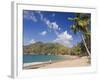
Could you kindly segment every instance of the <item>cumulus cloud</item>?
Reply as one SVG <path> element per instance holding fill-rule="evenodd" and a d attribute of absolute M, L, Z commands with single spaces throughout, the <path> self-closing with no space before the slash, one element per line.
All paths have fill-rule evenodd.
<path fill-rule="evenodd" d="M 44 31 L 39 34 L 43 36 L 47 34 L 47 32 L 45 31 Z"/>
<path fill-rule="evenodd" d="M 37 18 L 36 17 L 32 11 L 24 11 L 24 18 L 30 20 L 34 21 L 32 22 L 37 22 Z"/>
<path fill-rule="evenodd" d="M 33 39 L 29 41 L 29 44 L 33 44 L 37 42 Z"/>
<path fill-rule="evenodd" d="M 60 30 L 61 30 L 61 29 L 57 23 L 55 22 L 51 22 L 48 20 L 46 20 L 45 23 L 46 23 L 48 28 L 54 31 L 56 35 L 58 35 Z"/>
<path fill-rule="evenodd" d="M 60 30 L 60 29 L 59 25 L 55 22 L 51 22 L 49 19 L 45 18 L 41 12 L 42 11 L 37 11 L 38 15 L 39 14 L 41 21 L 42 21 L 46 24 L 49 29 L 54 30 Z M 52 15 L 53 16 L 55 16 L 54 12 Z"/>
<path fill-rule="evenodd" d="M 48 28 L 54 31 L 57 36 L 58 32 L 59 30 L 60 32 L 60 27 L 59 26 L 56 22 L 52 22 L 49 20 L 45 18 L 44 17 L 44 22 L 45 22 Z"/>
<path fill-rule="evenodd" d="M 65 46 L 70 47 L 72 46 L 71 41 L 73 40 L 72 35 L 68 34 L 66 30 L 65 32 L 63 32 L 56 36 L 58 37 L 52 42 L 55 42 L 61 44 Z"/>
<path fill-rule="evenodd" d="M 57 23 L 56 22 L 52 22 L 51 25 L 51 26 L 54 30 L 58 30 L 59 28 Z"/>
<path fill-rule="evenodd" d="M 51 30 L 55 32 L 56 35 L 58 35 L 58 33 L 61 29 L 57 23 L 56 22 L 56 21 L 53 22 L 48 19 L 45 17 L 44 17 L 42 12 L 41 11 L 37 11 L 34 13 L 38 13 L 39 17 L 40 15 L 40 20 L 45 23 L 50 30 L 48 31 L 52 31 Z M 34 19 L 32 20 L 37 21 L 35 17 L 32 18 Z M 48 32 L 43 32 L 45 33 L 41 35 L 44 35 Z M 52 15 L 53 16 L 55 16 L 54 12 Z M 27 12 L 26 13 L 27 15 Z M 33 15 L 34 15 L 34 14 L 33 13 Z"/>

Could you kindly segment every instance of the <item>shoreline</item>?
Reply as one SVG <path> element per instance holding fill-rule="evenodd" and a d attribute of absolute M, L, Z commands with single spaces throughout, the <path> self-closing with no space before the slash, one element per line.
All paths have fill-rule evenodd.
<path fill-rule="evenodd" d="M 68 58 L 69 56 L 69 59 L 67 59 L 59 61 L 53 61 L 49 60 L 51 61 L 39 62 L 25 63 L 23 65 L 23 69 L 38 69 L 51 68 L 55 68 L 68 67 L 77 67 L 84 66 L 88 66 L 91 64 L 87 62 L 89 61 L 89 60 L 87 56 L 80 57 L 78 56 L 64 55 L 64 58 Z"/>
<path fill-rule="evenodd" d="M 44 61 L 46 62 L 38 62 L 26 63 L 23 64 L 23 68 L 26 69 L 36 69 L 44 66 L 48 64 L 52 64 L 54 62 L 48 61 Z"/>
<path fill-rule="evenodd" d="M 38 69 L 42 69 L 53 68 L 60 68 L 67 67 L 65 68 L 70 67 L 81 67 L 90 66 L 92 64 L 88 62 L 90 61 L 89 60 L 88 57 L 84 56 L 85 57 L 81 57 L 77 59 L 67 60 L 62 61 L 54 63 L 44 66 L 46 67 L 41 67 Z"/>

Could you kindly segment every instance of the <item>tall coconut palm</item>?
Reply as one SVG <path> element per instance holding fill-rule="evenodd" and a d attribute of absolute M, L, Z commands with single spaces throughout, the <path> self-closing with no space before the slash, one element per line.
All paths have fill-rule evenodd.
<path fill-rule="evenodd" d="M 80 34 L 84 45 L 89 56 L 90 58 L 91 56 L 91 55 L 86 43 L 85 38 L 89 37 L 90 35 L 90 14 L 88 14 L 76 13 L 76 17 L 74 18 L 69 18 L 67 19 L 74 22 L 72 26 L 71 24 L 71 28 L 75 34 L 78 32 L 82 33 Z"/>

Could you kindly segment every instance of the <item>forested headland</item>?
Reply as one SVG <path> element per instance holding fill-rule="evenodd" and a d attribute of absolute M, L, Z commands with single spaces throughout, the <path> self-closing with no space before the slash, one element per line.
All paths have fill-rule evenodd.
<path fill-rule="evenodd" d="M 58 43 L 50 43 L 36 42 L 36 43 L 24 46 L 23 50 L 24 54 L 32 54 L 36 55 L 40 54 L 47 55 L 76 55 L 83 56 L 88 54 L 86 52 L 85 54 L 85 49 L 82 43 L 77 44 L 79 45 L 74 46 L 71 48 L 69 48 L 65 46 Z"/>

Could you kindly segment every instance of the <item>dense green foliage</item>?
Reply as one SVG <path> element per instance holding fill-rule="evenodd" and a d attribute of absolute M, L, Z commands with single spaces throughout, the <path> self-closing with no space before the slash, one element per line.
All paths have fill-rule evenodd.
<path fill-rule="evenodd" d="M 90 41 L 91 35 L 91 31 L 90 33 L 91 29 L 91 15 L 86 13 L 76 13 L 76 17 L 74 18 L 68 18 L 69 21 L 73 21 L 75 23 L 70 26 L 72 30 L 75 34 L 78 32 L 80 32 L 80 35 L 82 39 L 82 43 L 80 43 L 81 49 L 81 51 L 85 52 L 87 52 L 88 55 L 91 56 L 91 39 Z M 83 45 L 84 45 L 84 46 L 83 47 Z M 86 51 L 84 51 L 84 50 L 85 50 Z"/>
<path fill-rule="evenodd" d="M 25 46 L 24 46 L 23 50 L 24 54 L 33 54 L 38 55 L 36 54 L 50 55 L 80 55 L 78 56 L 83 55 L 84 55 L 84 52 L 82 52 L 80 44 L 77 45 L 72 47 L 73 48 L 68 48 L 65 46 L 58 43 L 48 43 L 36 42 L 36 43 Z"/>
<path fill-rule="evenodd" d="M 48 43 L 36 42 L 36 43 L 25 46 L 24 47 L 24 53 L 37 54 L 43 54 L 47 55 L 54 54 L 52 55 L 62 54 L 66 54 L 66 53 L 68 50 L 68 48 L 64 46 L 57 43 Z"/>

